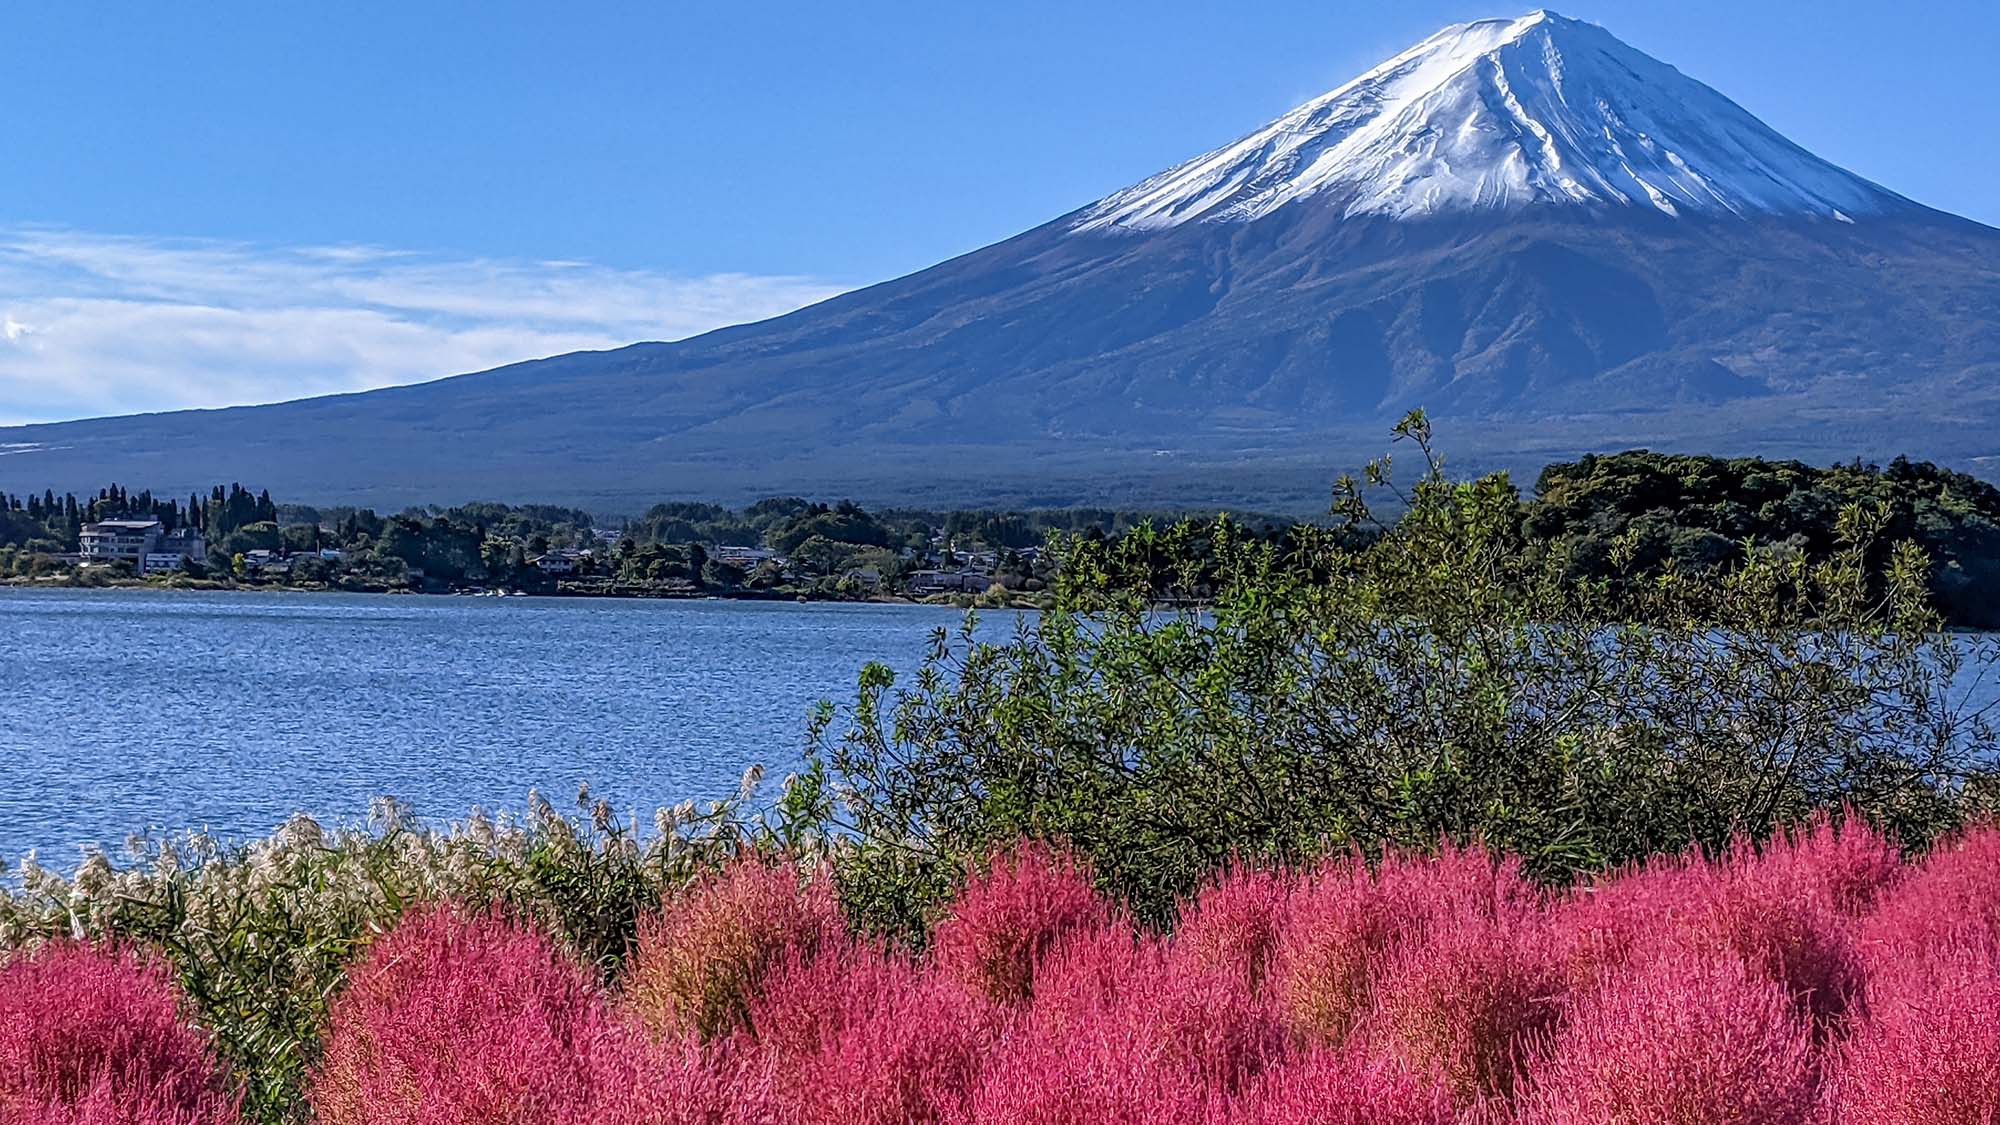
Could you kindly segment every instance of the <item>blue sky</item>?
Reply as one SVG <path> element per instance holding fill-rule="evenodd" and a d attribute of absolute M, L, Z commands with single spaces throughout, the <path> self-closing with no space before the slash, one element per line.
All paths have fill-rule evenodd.
<path fill-rule="evenodd" d="M 774 313 L 853 285 L 897 275 L 1017 232 L 1244 132 L 1451 22 L 1524 10 L 1471 3 L 828 4 L 266 3 L 41 5 L 11 12 L 0 84 L 7 157 L 0 165 L 0 422 L 273 399 L 431 377 L 571 348 L 677 336 Z M 1991 3 L 1755 3 L 1684 0 L 1560 5 L 1718 88 L 1806 147 L 1922 202 L 2000 225 L 1999 17 Z"/>

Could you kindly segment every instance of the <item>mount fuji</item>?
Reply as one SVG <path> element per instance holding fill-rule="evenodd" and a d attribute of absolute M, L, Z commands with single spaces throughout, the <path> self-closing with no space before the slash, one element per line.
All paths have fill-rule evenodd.
<path fill-rule="evenodd" d="M 775 318 L 681 341 L 554 357 L 413 386 L 279 404 L 0 429 L 0 488 L 95 487 L 111 479 L 170 493 L 240 479 L 289 498 L 386 504 L 479 497 L 562 500 L 627 510 L 670 495 L 732 500 L 789 492 L 930 503 L 1243 503 L 1311 509 L 1331 476 L 1381 448 L 1388 422 L 1414 405 L 1428 407 L 1461 467 L 1529 467 L 1556 457 L 1632 445 L 1829 460 L 1910 453 L 1977 470 L 2000 456 L 2000 232 L 1917 204 L 1801 149 L 1718 92 L 1588 24 L 1543 12 L 1451 27 L 1255 132 L 1015 237 L 922 271 Z"/>

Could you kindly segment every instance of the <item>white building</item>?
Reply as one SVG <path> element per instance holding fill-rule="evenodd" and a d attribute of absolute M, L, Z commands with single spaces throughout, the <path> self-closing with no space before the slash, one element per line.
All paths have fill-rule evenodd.
<path fill-rule="evenodd" d="M 86 565 L 107 565 L 123 561 L 139 572 L 148 573 L 178 570 L 184 558 L 199 563 L 207 561 L 205 541 L 199 532 L 189 527 L 169 533 L 158 519 L 127 519 L 102 521 L 85 525 L 80 531 L 79 561 Z"/>

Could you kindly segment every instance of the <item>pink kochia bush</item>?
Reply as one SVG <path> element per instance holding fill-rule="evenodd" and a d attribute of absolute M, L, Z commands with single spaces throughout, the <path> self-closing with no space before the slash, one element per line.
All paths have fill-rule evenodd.
<path fill-rule="evenodd" d="M 1284 1034 L 1274 1009 L 1234 976 L 1176 959 L 1169 943 L 1110 924 L 1085 934 L 1076 934 L 1053 950 L 1039 972 L 1033 1001 L 994 1052 L 971 1104 L 971 1119 L 996 1125 L 1065 1125 L 1112 1121 L 1197 1122 L 1221 1119 L 1233 1094 L 1284 1052 Z"/>
<path fill-rule="evenodd" d="M 623 976 L 604 987 L 537 932 L 499 917 L 441 909 L 414 915 L 373 947 L 336 1003 L 313 1103 L 326 1123 L 583 1121 L 611 1125 L 1052 1125 L 1121 1121 L 1197 1125 L 1985 1125 L 2000 1122 L 2000 829 L 1980 828 L 1908 863 L 1864 825 L 1825 820 L 1763 846 L 1673 857 L 1566 889 L 1537 886 L 1513 860 L 1476 847 L 1445 847 L 1435 856 L 1335 857 L 1301 872 L 1237 866 L 1198 892 L 1169 931 L 1145 928 L 1096 891 L 1087 865 L 1055 848 L 1025 844 L 977 869 L 924 948 L 879 943 L 847 931 L 827 882 L 787 865 L 747 858 L 690 888 L 647 922 Z M 98 1097 L 108 1078 L 63 1087 L 70 1106 Z"/>
<path fill-rule="evenodd" d="M 0 961 L 0 1123 L 7 1125 L 219 1125 L 238 1121 L 236 1102 L 210 1053 L 206 1037 L 182 1018 L 177 991 L 164 964 L 131 951 L 62 943 Z"/>
<path fill-rule="evenodd" d="M 1411 904 L 1392 955 L 1384 959 L 1372 987 L 1373 1005 L 1360 1030 L 1365 1041 L 1421 1072 L 1442 1080 L 1463 1100 L 1509 1092 L 1526 1045 L 1555 1021 L 1559 980 L 1548 948 L 1540 893 L 1521 875 L 1518 862 L 1496 858 L 1479 849 L 1448 849 L 1439 860 L 1417 863 L 1397 859 L 1384 866 L 1383 881 L 1397 887 L 1400 899 Z"/>
<path fill-rule="evenodd" d="M 1579 1004 L 1563 1033 L 1547 1044 L 1521 1119 L 1531 1125 L 1601 1125 L 1620 1122 L 1684 1125 L 1731 1122 L 1759 1125 L 1808 1125 L 1816 1102 L 1810 1034 L 1783 987 L 1736 959 L 1661 952 L 1615 976 Z"/>
<path fill-rule="evenodd" d="M 937 964 L 968 987 L 996 1002 L 1017 1003 L 1029 998 L 1036 969 L 1052 946 L 1070 933 L 1106 924 L 1112 912 L 1094 889 L 1088 868 L 1064 854 L 1036 844 L 1027 844 L 995 858 L 987 870 L 972 877 L 956 899 L 951 915 L 937 926 L 934 941 Z"/>
<path fill-rule="evenodd" d="M 789 866 L 747 858 L 699 881 L 664 904 L 660 914 L 643 922 L 626 983 L 631 1008 L 654 1033 L 711 1039 L 745 1026 L 752 1004 L 768 968 L 788 955 L 807 954 L 840 936 L 843 925 L 830 881 L 821 876 L 806 876 Z"/>
<path fill-rule="evenodd" d="M 1837 1125 L 1981 1125 L 2000 1120 L 2000 968 L 1987 950 L 1962 949 L 1955 954 L 1926 956 L 1924 984 L 1918 984 L 1914 974 L 1905 975 L 1873 1003 L 1871 1012 L 1850 1037 L 1835 1076 Z"/>
<path fill-rule="evenodd" d="M 752 1008 L 755 1043 L 775 1116 L 812 1125 L 915 1125 L 959 1119 L 971 1087 L 1002 1024 L 1001 1012 L 928 964 L 894 950 L 863 942 L 842 942 L 807 959 L 796 953 L 772 970 Z"/>
<path fill-rule="evenodd" d="M 584 1120 L 598 1083 L 592 1081 L 610 1035 L 605 1005 L 590 972 L 560 952 L 544 934 L 497 915 L 435 909 L 408 917 L 370 949 L 332 1006 L 323 1059 L 309 1094 L 317 1120 L 328 1125 L 386 1125 L 421 1121 L 429 1125 L 541 1125 Z"/>

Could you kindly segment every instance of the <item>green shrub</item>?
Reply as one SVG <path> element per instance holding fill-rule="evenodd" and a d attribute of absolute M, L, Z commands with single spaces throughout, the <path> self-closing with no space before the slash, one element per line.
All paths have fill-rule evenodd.
<path fill-rule="evenodd" d="M 1333 527 L 1298 527 L 1282 542 L 1242 534 L 1226 520 L 1064 542 L 1054 608 L 1004 642 L 938 632 L 931 657 L 908 686 L 871 667 L 843 729 L 823 721 L 815 742 L 842 798 L 836 816 L 859 841 L 845 862 L 849 903 L 875 926 L 914 933 L 972 856 L 1024 835 L 1069 842 L 1144 916 L 1163 921 L 1174 902 L 1233 857 L 1303 862 L 1330 850 L 1477 841 L 1521 855 L 1545 879 L 1773 830 L 1845 804 L 1912 844 L 1957 823 L 1988 788 L 1993 731 L 1947 696 L 1970 641 L 1945 634 L 1927 596 L 1928 562 L 1914 545 L 1875 543 L 1880 514 L 1858 506 L 1842 513 L 1836 549 L 1816 563 L 1794 552 L 1751 550 L 1727 570 L 1684 571 L 1672 558 L 1651 561 L 1645 582 L 1623 581 L 1635 543 L 1614 544 L 1611 577 L 1579 581 L 1560 550 L 1529 548 L 1520 531 L 1521 498 L 1505 474 L 1458 482 L 1445 475 L 1421 413 L 1397 428 L 1424 461 L 1415 487 L 1397 491 L 1386 460 L 1369 466 L 1367 483 L 1393 490 L 1404 515 L 1384 527 L 1351 479 L 1336 487 Z"/>

